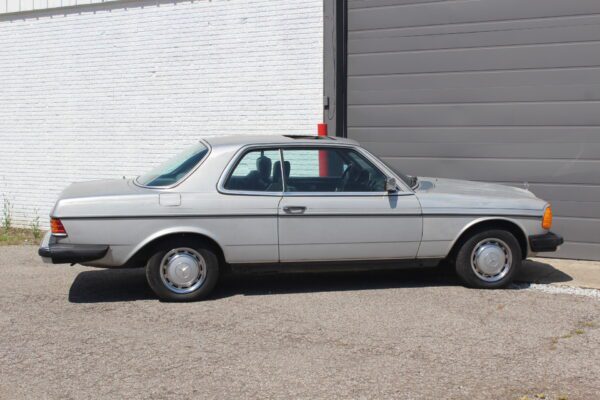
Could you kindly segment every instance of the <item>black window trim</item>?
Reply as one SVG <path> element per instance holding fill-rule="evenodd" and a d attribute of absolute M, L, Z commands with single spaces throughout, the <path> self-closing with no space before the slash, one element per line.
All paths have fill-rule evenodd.
<path fill-rule="evenodd" d="M 172 189 L 177 187 L 182 184 L 191 176 L 195 173 L 198 169 L 210 156 L 212 152 L 212 146 L 205 140 L 201 138 L 199 142 L 206 146 L 208 150 L 202 159 L 198 161 L 198 163 L 186 174 L 178 180 L 172 184 L 163 186 L 144 185 L 138 182 L 139 175 L 131 180 L 136 186 L 149 189 L 160 190 Z"/>
<path fill-rule="evenodd" d="M 396 173 L 363 148 L 355 145 L 331 142 L 321 142 L 317 144 L 295 143 L 271 143 L 251 144 L 243 146 L 235 152 L 233 156 L 226 166 L 217 183 L 217 192 L 227 195 L 280 197 L 338 197 L 391 196 L 401 196 L 414 195 L 414 191 L 409 187 L 403 183 Z M 398 191 L 393 193 L 383 192 L 285 192 L 286 181 L 283 169 L 283 162 L 280 163 L 282 170 L 281 172 L 283 180 L 282 191 L 273 192 L 238 190 L 231 190 L 223 188 L 225 183 L 239 162 L 244 156 L 248 152 L 261 149 L 270 150 L 279 149 L 280 155 L 280 161 L 283 161 L 283 150 L 290 148 L 297 149 L 327 149 L 333 147 L 354 150 L 363 156 L 385 175 L 396 179 Z"/>
<path fill-rule="evenodd" d="M 390 176 L 390 174 L 381 169 L 381 167 L 359 147 L 350 145 L 314 145 L 310 144 L 306 145 L 301 145 L 300 144 L 293 146 L 280 146 L 281 151 L 282 169 L 284 160 L 283 151 L 287 148 L 292 148 L 296 150 L 320 150 L 343 149 L 356 152 L 360 156 L 364 158 L 376 169 L 385 176 Z M 289 192 L 285 190 L 287 186 L 287 179 L 283 173 L 283 196 L 290 197 L 307 197 L 311 196 L 330 197 L 343 197 L 372 196 L 387 196 L 391 194 L 386 191 L 375 191 L 369 192 L 363 191 L 349 192 L 333 192 L 329 191 L 323 192 L 300 192 L 302 191 Z M 399 191 L 395 194 L 402 195 L 406 193 L 399 187 Z"/>
<path fill-rule="evenodd" d="M 217 191 L 220 193 L 230 195 L 236 195 L 282 197 L 283 193 L 284 185 L 283 181 L 282 152 L 279 145 L 248 145 L 250 146 L 245 146 L 238 150 L 229 162 L 217 184 Z M 226 184 L 241 161 L 248 153 L 255 151 L 278 151 L 282 177 L 282 190 L 278 191 L 262 191 L 240 190 L 234 190 L 225 188 Z"/>

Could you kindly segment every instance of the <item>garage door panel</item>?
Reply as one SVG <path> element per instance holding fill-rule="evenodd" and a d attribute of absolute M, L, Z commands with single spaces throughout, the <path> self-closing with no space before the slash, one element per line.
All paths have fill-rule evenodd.
<path fill-rule="evenodd" d="M 581 259 L 586 260 L 598 260 L 600 253 L 600 244 L 594 243 L 585 243 L 571 242 L 567 241 L 562 245 L 558 251 L 552 254 L 554 257 L 565 258 Z"/>
<path fill-rule="evenodd" d="M 529 182 L 531 191 L 553 203 L 557 221 L 555 229 L 565 236 L 566 243 L 557 255 L 563 257 L 600 258 L 600 2 L 593 0 L 514 0 L 406 2 L 396 3 L 383 0 L 374 2 L 356 1 L 348 12 L 347 134 L 400 170 L 411 174 L 503 183 L 522 187 L 524 181 Z"/>
<path fill-rule="evenodd" d="M 535 29 L 528 28 L 526 32 L 521 29 L 471 32 L 467 33 L 440 33 L 424 35 L 417 38 L 413 36 L 405 36 L 406 32 L 398 31 L 374 31 L 367 37 L 359 37 L 349 36 L 348 41 L 349 51 L 353 54 L 412 51 L 417 50 L 428 50 L 454 48 L 487 47 L 517 45 L 523 45 L 594 41 L 600 40 L 600 32 L 598 24 L 581 25 L 576 21 L 572 21 L 575 25 L 571 26 L 551 27 L 546 27 Z"/>
<path fill-rule="evenodd" d="M 554 202 L 558 201 L 585 202 L 600 202 L 600 186 L 588 185 L 578 185 L 554 183 L 549 183 L 543 184 L 530 182 L 530 190 L 541 198 Z M 600 212 L 595 216 L 600 218 Z"/>
<path fill-rule="evenodd" d="M 566 217 L 589 218 L 598 218 L 600 215 L 600 201 L 583 202 L 579 201 L 554 201 L 550 199 L 544 199 L 551 202 L 553 211 L 556 215 L 560 215 L 564 218 Z M 532 192 L 539 196 L 533 189 Z"/>
<path fill-rule="evenodd" d="M 512 159 L 516 158 L 550 160 L 562 160 L 570 163 L 572 159 L 579 160 L 600 160 L 600 143 L 547 143 L 543 145 L 536 143 L 511 143 L 507 141 L 493 144 L 477 142 L 463 143 L 449 143 L 441 141 L 434 143 L 413 143 L 404 141 L 400 142 L 380 142 L 360 141 L 363 146 L 382 157 L 422 157 L 443 158 L 450 154 L 457 158 L 485 158 Z"/>
<path fill-rule="evenodd" d="M 355 75 L 397 74 L 408 73 L 497 70 L 515 69 L 554 68 L 597 66 L 600 62 L 600 43 L 580 43 L 529 45 L 505 47 L 458 49 L 451 49 L 394 53 L 358 54 L 348 56 L 348 74 Z"/>
<path fill-rule="evenodd" d="M 458 103 L 515 102 L 560 101 L 600 100 L 600 83 L 596 84 L 567 85 L 525 86 L 485 87 L 457 88 L 417 89 L 399 90 L 395 89 L 381 90 L 355 90 L 348 93 L 348 106 L 361 105 L 409 104 Z"/>
<path fill-rule="evenodd" d="M 517 88 L 523 86 L 539 88 L 548 85 L 584 85 L 598 83 L 598 77 L 600 73 L 600 66 L 581 68 L 543 69 L 509 71 L 460 71 L 441 73 L 424 73 L 388 75 L 348 76 L 348 87 L 350 95 L 362 91 L 392 91 L 440 89 L 457 88 L 487 88 L 508 87 Z M 354 100 L 350 96 L 349 101 Z"/>
<path fill-rule="evenodd" d="M 348 124 L 352 126 L 373 127 L 400 126 L 499 126 L 503 125 L 524 126 L 569 125 L 600 126 L 600 102 L 549 102 L 545 103 L 506 103 L 470 104 L 396 105 L 362 106 L 348 106 Z"/>
<path fill-rule="evenodd" d="M 375 37 L 385 38 L 386 37 L 404 37 L 417 36 L 421 39 L 426 36 L 431 36 L 449 34 L 472 33 L 479 33 L 501 31 L 510 32 L 514 30 L 521 31 L 526 35 L 529 30 L 553 27 L 582 26 L 598 24 L 600 20 L 600 15 L 596 14 L 579 14 L 574 15 L 527 19 L 507 20 L 463 23 L 459 24 L 430 25 L 420 26 L 400 26 L 392 28 L 351 31 L 348 34 L 348 40 L 368 39 Z"/>
<path fill-rule="evenodd" d="M 369 8 L 378 7 L 407 4 L 429 3 L 433 0 L 348 0 L 348 8 L 351 9 Z M 454 0 L 447 0 L 450 1 L 456 1 Z"/>
<path fill-rule="evenodd" d="M 452 158 L 428 158 L 392 157 L 382 157 L 386 162 L 400 170 L 412 175 L 445 177 L 450 178 L 458 178 L 482 181 L 501 181 L 510 176 L 510 181 L 548 183 L 562 181 L 574 184 L 589 184 L 600 185 L 600 174 L 590 175 L 590 171 L 600 171 L 600 162 L 596 161 L 534 160 L 510 159 L 474 159 Z"/>
<path fill-rule="evenodd" d="M 600 127 L 594 126 L 532 126 L 528 127 L 516 126 L 476 127 L 374 127 L 364 128 L 356 127 L 347 129 L 349 136 L 363 143 L 377 142 L 388 143 L 396 142 L 431 143 L 441 142 L 446 143 L 462 143 L 467 144 L 479 142 L 492 144 L 509 142 L 517 144 L 526 143 L 537 143 L 542 147 L 546 143 L 600 143 Z"/>
<path fill-rule="evenodd" d="M 532 18 L 541 18 L 600 13 L 600 3 L 596 0 L 527 0 L 504 0 L 500 1 L 454 1 L 421 3 L 417 2 L 386 7 L 372 7 L 360 9 L 350 9 L 348 13 L 349 25 L 352 31 L 393 28 L 400 26 L 424 26 L 489 21 L 516 20 Z"/>
<path fill-rule="evenodd" d="M 555 217 L 553 223 L 553 229 L 559 232 L 571 242 L 585 242 L 589 243 L 592 242 L 596 243 L 600 241 L 600 219 L 596 218 L 579 218 Z"/>

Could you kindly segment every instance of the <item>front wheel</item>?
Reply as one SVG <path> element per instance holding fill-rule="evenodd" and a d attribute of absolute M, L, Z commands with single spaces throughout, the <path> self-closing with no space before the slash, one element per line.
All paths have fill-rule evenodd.
<path fill-rule="evenodd" d="M 487 230 L 476 233 L 465 241 L 461 246 L 456 256 L 455 267 L 458 275 L 467 286 L 477 288 L 501 288 L 507 286 L 512 280 L 515 273 L 520 266 L 522 257 L 520 245 L 512 233 L 504 230 Z"/>
<path fill-rule="evenodd" d="M 190 240 L 169 241 L 161 245 L 149 260 L 146 266 L 146 277 L 151 288 L 160 299 L 170 301 L 191 301 L 203 299 L 212 291 L 218 281 L 219 269 L 218 258 L 213 250 L 209 247 L 201 245 Z"/>

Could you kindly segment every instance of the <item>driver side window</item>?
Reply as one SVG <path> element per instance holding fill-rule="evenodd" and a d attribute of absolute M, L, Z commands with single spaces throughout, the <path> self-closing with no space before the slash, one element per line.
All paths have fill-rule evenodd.
<path fill-rule="evenodd" d="M 368 160 L 360 154 L 352 149 L 327 147 L 329 148 L 304 148 L 284 149 L 283 152 L 286 192 L 381 192 L 385 191 L 386 176 Z"/>

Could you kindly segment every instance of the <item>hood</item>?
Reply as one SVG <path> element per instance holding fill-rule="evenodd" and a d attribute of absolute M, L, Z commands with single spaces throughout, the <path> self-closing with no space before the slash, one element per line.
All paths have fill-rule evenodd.
<path fill-rule="evenodd" d="M 504 214 L 515 215 L 541 215 L 546 203 L 527 190 L 503 185 L 442 178 L 419 177 L 419 184 L 415 192 L 421 204 L 424 213 L 453 213 L 476 214 L 492 214 L 497 215 Z"/>
<path fill-rule="evenodd" d="M 418 193 L 430 193 L 451 194 L 473 196 L 482 196 L 512 198 L 535 198 L 534 194 L 527 190 L 510 186 L 495 184 L 453 179 L 426 177 L 419 177 L 419 185 L 414 191 Z"/>

